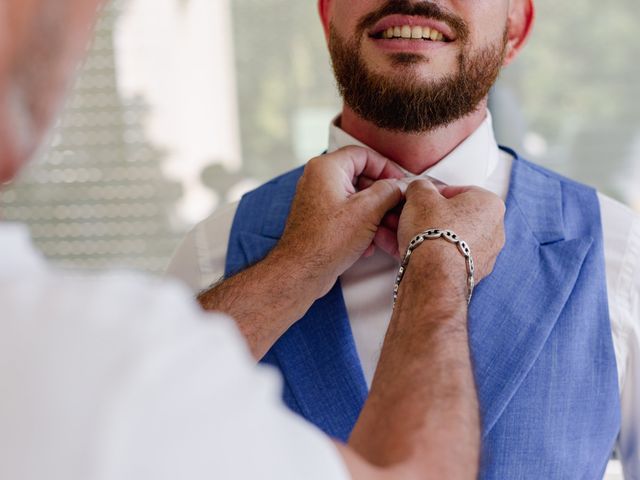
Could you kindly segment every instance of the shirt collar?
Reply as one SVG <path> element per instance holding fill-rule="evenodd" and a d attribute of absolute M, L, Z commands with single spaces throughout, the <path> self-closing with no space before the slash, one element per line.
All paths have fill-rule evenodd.
<path fill-rule="evenodd" d="M 484 186 L 498 166 L 500 153 L 495 137 L 492 125 L 492 118 L 488 109 L 486 118 L 477 129 L 451 152 L 436 164 L 420 174 L 415 175 L 403 169 L 408 177 L 414 178 L 427 176 L 449 185 L 467 185 Z M 345 146 L 353 145 L 367 147 L 362 143 L 337 126 L 337 118 L 330 124 L 328 152 L 332 152 Z"/>
<path fill-rule="evenodd" d="M 32 244 L 29 232 L 26 226 L 16 223 L 0 222 L 0 277 L 14 277 L 26 271 L 31 272 L 35 270 L 41 270 L 45 264 L 42 255 L 36 250 Z"/>

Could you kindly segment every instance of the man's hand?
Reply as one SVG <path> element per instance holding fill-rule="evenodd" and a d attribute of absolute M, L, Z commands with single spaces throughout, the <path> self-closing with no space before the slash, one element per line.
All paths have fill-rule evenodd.
<path fill-rule="evenodd" d="M 402 178 L 402 173 L 394 164 L 372 151 L 359 147 L 347 147 L 330 154 L 315 158 L 309 162 L 299 182 L 291 212 L 282 238 L 264 260 L 200 294 L 198 300 L 205 309 L 221 311 L 233 317 L 246 339 L 255 358 L 259 360 L 290 326 L 302 317 L 313 303 L 330 289 L 341 274 L 370 249 L 376 235 L 381 230 L 380 223 L 386 212 L 400 202 L 404 185 L 393 179 Z M 358 192 L 354 186 L 360 178 L 368 178 L 370 187 Z"/>
<path fill-rule="evenodd" d="M 392 231 L 381 225 L 383 216 L 401 201 L 404 185 L 396 180 L 403 177 L 401 170 L 391 162 L 373 151 L 360 147 L 351 146 L 310 160 L 300 180 L 284 233 L 273 253 L 274 256 L 295 258 L 299 268 L 306 269 L 319 288 L 318 296 L 325 294 L 341 274 L 363 255 L 372 252 L 374 237 L 394 235 Z M 360 179 L 366 179 L 369 186 L 358 192 L 355 186 Z"/>
<path fill-rule="evenodd" d="M 474 478 L 477 474 L 480 439 L 480 424 L 466 328 L 467 306 L 464 294 L 456 291 L 466 275 L 461 257 L 453 248 L 423 244 L 416 250 L 402 284 L 403 293 L 391 320 L 370 394 L 347 446 L 339 446 L 354 478 L 407 479 L 426 477 L 460 479 Z M 379 227 L 386 213 L 402 200 L 402 183 L 390 179 L 401 177 L 401 173 L 393 164 L 371 151 L 351 147 L 310 161 L 303 174 L 282 239 L 264 260 L 201 295 L 199 299 L 205 308 L 220 310 L 233 316 L 258 360 L 288 328 L 303 315 L 314 301 L 332 286 L 338 276 L 368 250 L 374 241 L 379 244 L 380 232 L 395 239 L 397 233 Z M 413 235 L 429 227 L 450 228 L 465 236 L 482 264 L 481 275 L 489 271 L 501 246 L 504 206 L 491 195 L 477 189 L 444 189 L 442 194 L 429 182 L 418 181 L 411 185 L 399 225 L 399 241 L 403 249 Z M 367 187 L 359 192 L 353 187 L 366 178 Z M 450 268 L 453 259 L 460 260 L 461 269 Z"/>
<path fill-rule="evenodd" d="M 495 261 L 505 242 L 503 222 L 505 210 L 505 206 L 502 200 L 494 194 L 478 187 L 444 187 L 438 188 L 428 180 L 415 180 L 408 186 L 406 193 L 406 203 L 400 217 L 398 228 L 398 242 L 401 254 L 405 251 L 411 239 L 420 232 L 430 228 L 447 229 L 453 231 L 470 246 L 476 267 L 476 280 L 478 281 L 490 274 L 493 269 Z M 449 249 L 442 245 L 437 245 L 438 250 L 442 250 L 444 254 L 461 255 L 453 249 Z M 429 248 L 434 247 L 433 242 L 427 242 Z M 426 248 L 424 243 L 416 251 Z"/>
<path fill-rule="evenodd" d="M 470 356 L 467 324 L 466 269 L 464 261 L 457 249 L 443 241 L 427 241 L 414 250 L 401 284 L 398 300 L 387 332 L 369 396 L 348 444 L 365 459 L 376 465 L 384 467 L 390 478 L 428 478 L 469 479 L 477 477 L 480 446 L 480 419 Z M 444 187 L 439 190 L 429 180 L 417 180 L 410 184 L 406 193 L 406 201 L 398 223 L 398 243 L 405 250 L 412 237 L 428 228 L 451 229 L 468 242 L 478 263 L 478 275 L 481 279 L 491 271 L 504 241 L 503 225 L 504 205 L 498 197 L 481 189 L 470 187 Z"/>

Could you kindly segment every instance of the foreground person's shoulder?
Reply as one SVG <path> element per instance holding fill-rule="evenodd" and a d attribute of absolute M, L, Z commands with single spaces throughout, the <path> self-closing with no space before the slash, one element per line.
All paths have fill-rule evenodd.
<path fill-rule="evenodd" d="M 4 388 L 0 401 L 0 446 L 7 455 L 0 464 L 0 478 L 71 478 L 78 472 L 103 472 L 104 478 L 256 478 L 273 473 L 273 478 L 294 479 L 345 478 L 340 458 L 329 440 L 281 404 L 281 381 L 275 371 L 257 368 L 233 322 L 224 316 L 204 313 L 183 284 L 135 273 L 118 271 L 88 276 L 70 276 L 51 271 L 2 283 L 0 293 L 3 309 L 0 343 L 0 382 Z"/>
<path fill-rule="evenodd" d="M 21 278 L 2 289 L 10 316 L 21 319 L 33 328 L 38 335 L 49 329 L 49 338 L 74 344 L 81 335 L 88 344 L 94 341 L 111 345 L 115 351 L 137 345 L 146 348 L 162 348 L 174 345 L 181 339 L 193 335 L 220 335 L 234 338 L 240 346 L 244 345 L 231 320 L 220 314 L 204 312 L 184 283 L 175 280 L 124 270 L 113 270 L 90 275 L 64 272 L 56 269 L 51 269 L 41 275 Z"/>

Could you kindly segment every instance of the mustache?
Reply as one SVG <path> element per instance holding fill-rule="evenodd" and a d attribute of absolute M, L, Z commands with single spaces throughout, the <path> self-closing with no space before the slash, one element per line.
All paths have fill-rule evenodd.
<path fill-rule="evenodd" d="M 428 1 L 413 2 L 410 0 L 392 0 L 387 2 L 381 8 L 366 15 L 358 22 L 357 31 L 360 34 L 370 29 L 379 21 L 385 17 L 396 14 L 411 16 L 420 16 L 440 21 L 446 23 L 455 33 L 459 40 L 465 41 L 469 35 L 469 29 L 466 23 L 459 17 L 447 12 L 435 3 Z"/>

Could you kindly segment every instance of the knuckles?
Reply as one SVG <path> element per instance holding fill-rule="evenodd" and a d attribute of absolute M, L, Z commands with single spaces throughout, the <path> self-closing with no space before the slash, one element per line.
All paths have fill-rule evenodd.
<path fill-rule="evenodd" d="M 406 194 L 408 201 L 412 197 L 426 195 L 429 197 L 434 195 L 440 196 L 438 192 L 430 181 L 425 179 L 418 179 L 413 181 L 409 184 L 407 188 Z"/>
<path fill-rule="evenodd" d="M 315 157 L 309 160 L 305 166 L 303 176 L 312 176 L 316 175 L 321 168 L 322 158 L 320 157 Z"/>

